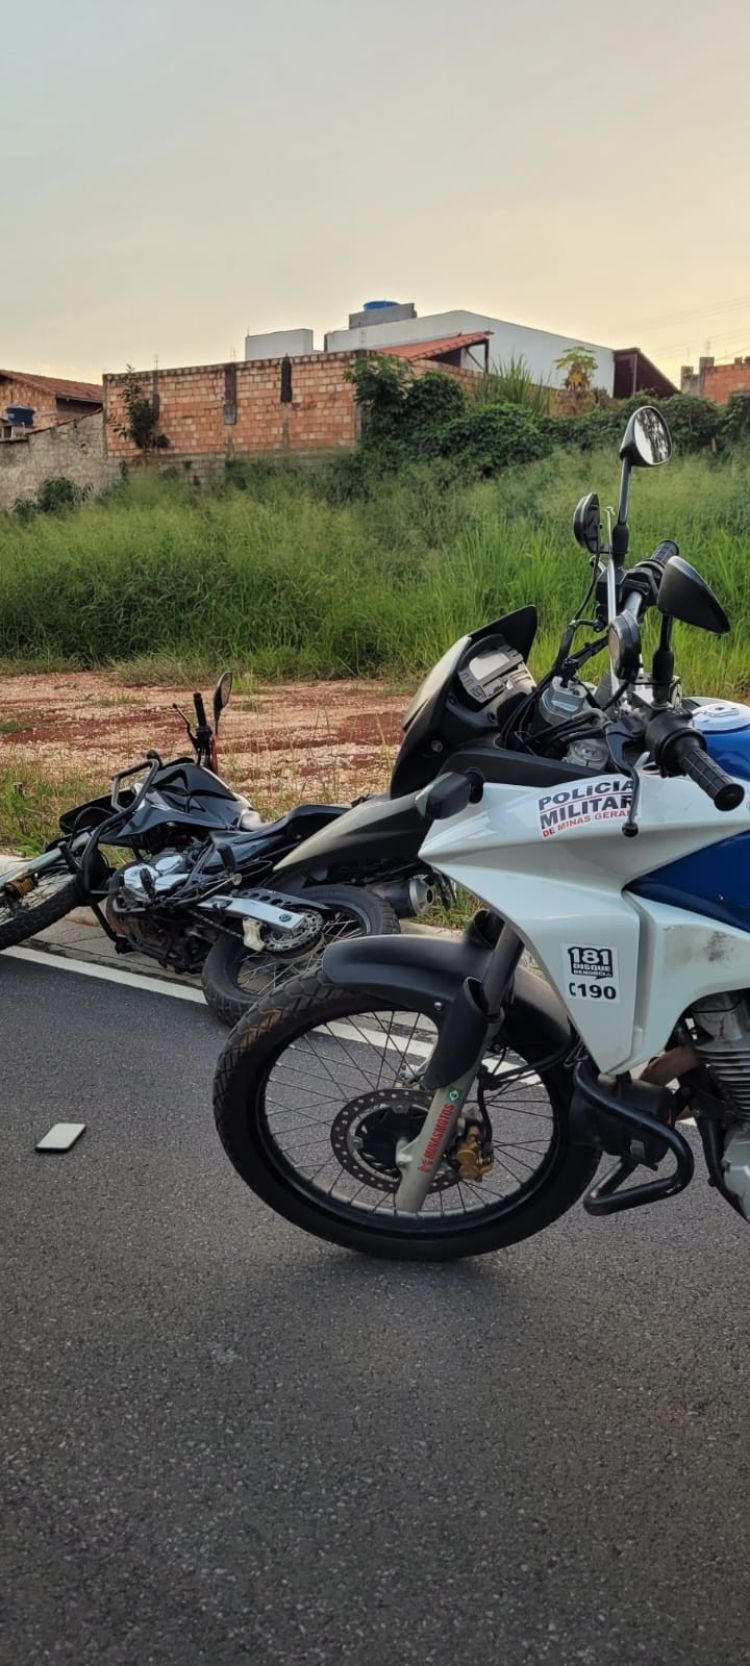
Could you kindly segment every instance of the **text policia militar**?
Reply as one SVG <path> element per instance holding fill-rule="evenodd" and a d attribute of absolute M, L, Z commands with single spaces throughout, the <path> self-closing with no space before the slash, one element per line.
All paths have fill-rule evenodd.
<path fill-rule="evenodd" d="M 592 823 L 614 820 L 624 820 L 627 816 L 632 797 L 632 784 L 627 778 L 610 777 L 583 781 L 572 787 L 559 790 L 541 797 L 538 802 L 540 834 L 545 838 Z"/>

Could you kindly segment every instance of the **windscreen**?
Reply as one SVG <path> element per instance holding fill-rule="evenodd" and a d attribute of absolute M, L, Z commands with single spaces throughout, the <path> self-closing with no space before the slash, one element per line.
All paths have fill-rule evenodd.
<path fill-rule="evenodd" d="M 471 639 L 468 635 L 464 635 L 448 649 L 428 674 L 416 693 L 404 716 L 402 727 L 406 731 L 422 707 L 435 696 L 438 691 L 452 679 L 459 661 Z"/>

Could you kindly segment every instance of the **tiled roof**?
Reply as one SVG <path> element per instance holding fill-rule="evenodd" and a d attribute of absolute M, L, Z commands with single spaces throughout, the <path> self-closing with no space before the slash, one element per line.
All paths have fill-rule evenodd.
<path fill-rule="evenodd" d="M 4 380 L 21 382 L 57 398 L 103 403 L 103 390 L 101 385 L 87 383 L 19 371 L 0 369 L 0 383 Z"/>
<path fill-rule="evenodd" d="M 390 346 L 384 346 L 380 349 L 374 349 L 390 356 L 396 356 L 410 360 L 427 359 L 441 356 L 451 351 L 487 343 L 492 332 L 486 331 L 472 334 L 467 333 L 450 337 Z"/>

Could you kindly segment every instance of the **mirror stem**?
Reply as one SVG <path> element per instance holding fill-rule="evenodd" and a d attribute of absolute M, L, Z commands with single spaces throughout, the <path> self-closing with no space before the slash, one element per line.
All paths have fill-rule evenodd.
<path fill-rule="evenodd" d="M 669 702 L 674 674 L 674 655 L 671 645 L 673 620 L 665 615 L 662 620 L 659 645 L 654 654 L 652 668 L 653 690 L 653 706 L 666 706 Z"/>
<path fill-rule="evenodd" d="M 611 556 L 607 565 L 607 618 L 608 626 L 615 618 L 618 611 L 618 585 L 619 573 L 613 556 Z M 615 664 L 614 653 L 610 647 L 610 674 L 612 690 L 616 689 L 619 679 Z"/>
<path fill-rule="evenodd" d="M 618 568 L 622 568 L 628 554 L 629 544 L 628 512 L 631 465 L 628 459 L 623 459 L 617 520 L 612 533 L 612 556 Z"/>

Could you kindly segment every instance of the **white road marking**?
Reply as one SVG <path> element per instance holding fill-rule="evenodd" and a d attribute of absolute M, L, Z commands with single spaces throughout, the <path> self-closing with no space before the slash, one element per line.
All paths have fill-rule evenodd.
<path fill-rule="evenodd" d="M 22 947 L 16 947 L 3 950 L 4 955 L 40 965 L 121 984 L 143 990 L 206 1005 L 201 991 L 156 978 L 95 963 L 84 962 Z M 430 1056 L 434 1043 L 386 1035 L 382 1032 L 358 1028 L 343 1021 L 332 1021 L 327 1026 L 330 1033 L 355 1042 L 365 1040 L 368 1044 L 380 1047 L 391 1047 L 402 1052 L 411 1052 L 423 1058 Z M 495 1061 L 484 1067 L 492 1074 L 500 1075 L 511 1072 L 517 1067 L 504 1062 Z M 680 1119 L 680 1127 L 697 1127 L 694 1117 Z M 524 1084 L 538 1083 L 539 1079 L 534 1073 L 524 1077 Z"/>
<path fill-rule="evenodd" d="M 166 980 L 95 963 L 80 961 L 75 959 L 22 947 L 12 947 L 3 951 L 3 955 L 55 970 L 73 973 L 143 990 L 149 992 L 198 1003 L 205 1006 L 204 996 L 200 990 L 170 982 Z"/>

